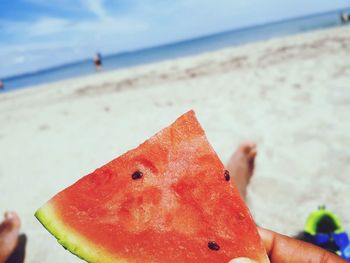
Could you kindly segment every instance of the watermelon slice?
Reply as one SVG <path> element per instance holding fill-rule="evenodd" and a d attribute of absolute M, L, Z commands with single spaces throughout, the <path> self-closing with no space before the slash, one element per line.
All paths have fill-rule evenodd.
<path fill-rule="evenodd" d="M 215 152 L 206 139 L 204 132 L 197 120 L 192 110 L 179 118 L 170 126 L 164 129 L 139 146 L 108 163 L 57 194 L 37 211 L 35 215 L 48 231 L 55 236 L 60 244 L 76 255 L 89 262 L 226 262 L 237 257 L 247 257 L 262 263 L 269 262 L 251 216 L 237 189 L 230 183 L 230 177 Z"/>

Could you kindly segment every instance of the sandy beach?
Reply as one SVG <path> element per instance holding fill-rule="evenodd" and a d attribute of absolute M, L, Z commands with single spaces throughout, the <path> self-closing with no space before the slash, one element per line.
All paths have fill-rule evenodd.
<path fill-rule="evenodd" d="M 350 55 L 350 26 L 330 29 L 240 46 L 180 59 L 127 69 L 99 73 L 85 77 L 67 80 L 12 92 L 0 94 L 0 193 L 0 212 L 10 209 L 18 212 L 22 220 L 22 232 L 27 235 L 26 262 L 81 262 L 78 258 L 65 251 L 34 217 L 34 211 L 56 193 L 91 171 L 139 144 L 159 130 L 173 122 L 178 116 L 190 109 L 194 109 L 210 141 L 224 163 L 242 140 L 252 140 L 258 143 L 258 154 L 255 174 L 248 191 L 249 205 L 256 221 L 260 225 L 292 236 L 302 230 L 308 214 L 322 204 L 339 215 L 345 229 L 350 232 Z"/>

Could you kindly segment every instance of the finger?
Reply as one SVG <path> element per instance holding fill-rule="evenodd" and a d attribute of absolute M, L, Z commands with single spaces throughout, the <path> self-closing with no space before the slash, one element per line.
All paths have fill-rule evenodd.
<path fill-rule="evenodd" d="M 265 229 L 259 228 L 259 233 L 263 241 L 266 250 L 271 262 L 282 263 L 344 263 L 348 262 L 336 255 L 323 249 L 308 243 L 291 238 Z"/>

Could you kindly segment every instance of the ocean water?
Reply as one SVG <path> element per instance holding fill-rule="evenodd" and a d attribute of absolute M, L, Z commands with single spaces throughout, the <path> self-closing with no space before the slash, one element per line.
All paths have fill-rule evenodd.
<path fill-rule="evenodd" d="M 303 17 L 296 18 L 283 21 L 243 28 L 185 41 L 136 51 L 104 56 L 102 53 L 103 65 L 103 71 L 128 67 L 181 57 L 219 49 L 226 47 L 235 46 L 251 42 L 300 33 L 313 30 L 332 27 L 350 25 L 342 25 L 339 17 L 340 11 L 333 11 L 331 12 Z M 95 74 L 94 66 L 91 59 L 84 60 L 56 67 L 26 74 L 5 78 L 3 80 L 5 88 L 0 92 L 5 92 L 50 82 L 91 74 Z M 348 8 L 345 12 L 350 13 L 350 8 Z"/>

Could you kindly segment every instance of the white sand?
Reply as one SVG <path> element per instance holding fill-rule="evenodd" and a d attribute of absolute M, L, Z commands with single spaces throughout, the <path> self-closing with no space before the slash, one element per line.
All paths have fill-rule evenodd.
<path fill-rule="evenodd" d="M 62 249 L 33 216 L 35 210 L 57 192 L 74 182 L 80 177 L 129 149 L 136 146 L 157 131 L 171 123 L 176 117 L 190 109 L 195 110 L 212 144 L 225 162 L 241 140 L 249 139 L 258 142 L 257 170 L 249 191 L 250 206 L 256 220 L 260 225 L 291 235 L 302 229 L 308 213 L 323 204 L 339 215 L 346 229 L 350 231 L 350 27 L 332 29 L 217 51 L 197 56 L 130 69 L 103 73 L 0 95 L 0 210 L 15 209 L 23 220 L 22 230 L 28 237 L 26 262 L 81 262 L 76 258 Z"/>

